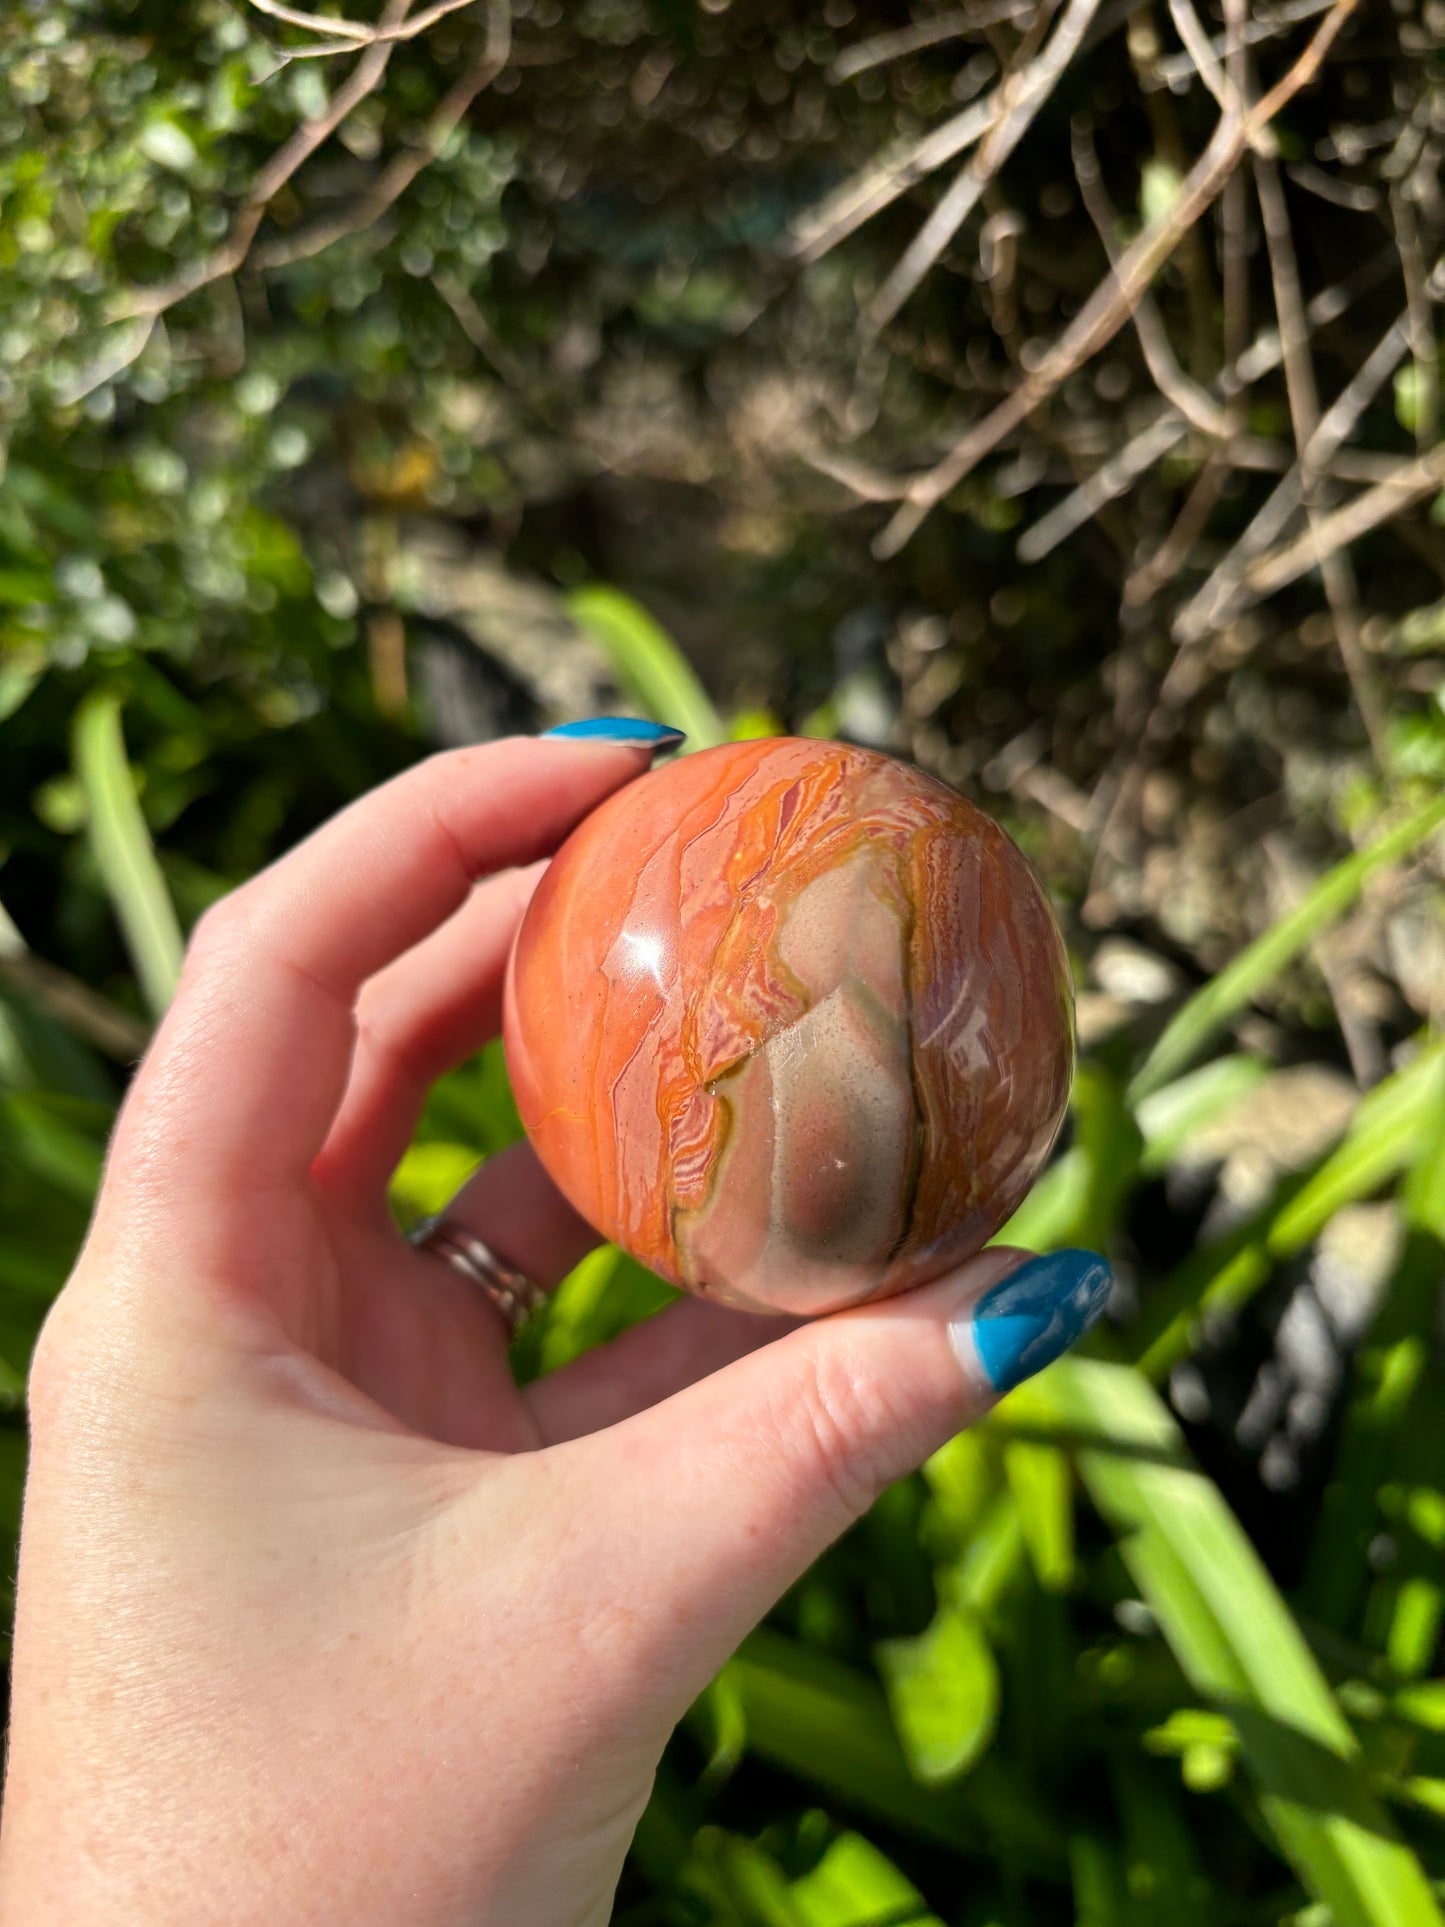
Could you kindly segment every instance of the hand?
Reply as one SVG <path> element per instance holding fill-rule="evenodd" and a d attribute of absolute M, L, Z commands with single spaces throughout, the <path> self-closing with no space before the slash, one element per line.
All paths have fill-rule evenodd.
<path fill-rule="evenodd" d="M 496 1032 L 505 957 L 541 858 L 603 797 L 647 766 L 637 747 L 517 740 L 436 757 L 361 801 L 202 919 L 174 1004 L 131 1088 L 86 1249 L 43 1331 L 30 1386 L 33 1447 L 21 1554 L 8 1786 L 0 1846 L 0 1914 L 30 1926 L 261 1922 L 558 1927 L 602 1922 L 668 1731 L 750 1625 L 875 1495 L 1074 1337 L 1097 1309 L 1107 1273 L 1077 1253 L 1033 1264 L 996 1249 L 928 1289 L 796 1329 L 687 1301 L 522 1392 L 512 1384 L 502 1319 L 466 1278 L 398 1236 L 385 1193 L 431 1082 Z M 483 1165 L 450 1210 L 543 1284 L 558 1281 L 594 1242 L 523 1145 Z"/>

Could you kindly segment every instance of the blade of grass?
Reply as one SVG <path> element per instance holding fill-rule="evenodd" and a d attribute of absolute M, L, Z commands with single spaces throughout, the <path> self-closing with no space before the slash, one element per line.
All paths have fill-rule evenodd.
<path fill-rule="evenodd" d="M 88 696 L 78 708 L 73 729 L 74 768 L 87 802 L 90 843 L 102 881 L 117 916 L 145 1001 L 157 1017 L 167 1008 L 179 976 L 183 946 L 181 933 L 140 807 L 124 744 L 120 698 L 105 691 Z"/>
<path fill-rule="evenodd" d="M 1116 1761 L 1113 1771 L 1116 1802 L 1123 1823 L 1130 1908 L 1127 1918 L 1136 1927 L 1151 1927 L 1167 1905 L 1171 1927 L 1206 1927 L 1214 1913 L 1176 1785 L 1135 1758 Z"/>
<path fill-rule="evenodd" d="M 1372 874 L 1407 855 L 1445 823 L 1445 798 L 1436 798 L 1380 835 L 1371 845 L 1339 863 L 1320 879 L 1292 910 L 1276 922 L 1178 1010 L 1163 1031 L 1130 1085 L 1129 1097 L 1136 1105 L 1189 1067 L 1223 1026 L 1258 994 L 1335 919 L 1351 906 Z"/>
<path fill-rule="evenodd" d="M 985 1755 L 965 1780 L 948 1787 L 923 1787 L 912 1777 L 878 1687 L 865 1676 L 766 1627 L 751 1635 L 722 1675 L 738 1693 L 746 1715 L 750 1749 L 805 1780 L 828 1789 L 857 1810 L 877 1815 L 911 1834 L 959 1850 L 1023 1859 L 1044 1878 L 1062 1874 L 1059 1831 L 1034 1790 L 1017 1785 L 1002 1762 Z"/>
<path fill-rule="evenodd" d="M 874 1650 L 896 1728 L 915 1778 L 928 1785 L 946 1784 L 966 1774 L 993 1735 L 999 1700 L 998 1668 L 978 1615 L 956 1605 L 944 1605 L 926 1630 L 917 1637 L 884 1641 Z"/>
<path fill-rule="evenodd" d="M 1005 1446 L 1003 1457 L 1006 1477 L 1018 1510 L 1023 1539 L 1038 1582 L 1048 1592 L 1062 1594 L 1069 1590 L 1075 1575 L 1074 1538 L 1074 1499 L 1072 1471 L 1065 1454 L 1047 1446 L 1014 1440 Z"/>
<path fill-rule="evenodd" d="M 690 750 L 712 747 L 726 741 L 729 733 L 692 667 L 660 625 L 634 600 L 613 588 L 598 586 L 574 592 L 567 600 L 571 615 L 602 647 L 620 686 L 653 719 L 686 731 Z"/>
<path fill-rule="evenodd" d="M 1019 1419 L 1053 1425 L 1075 1440 L 1080 1471 L 1097 1507 L 1119 1537 L 1121 1552 L 1190 1684 L 1231 1719 L 1259 1791 L 1260 1805 L 1282 1849 L 1311 1892 L 1333 1909 L 1336 1927 L 1441 1927 L 1442 1918 L 1418 1859 L 1395 1833 L 1369 1782 L 1356 1742 L 1302 1635 L 1253 1546 L 1216 1487 L 1191 1464 L 1176 1424 L 1157 1394 L 1137 1370 L 1092 1360 L 1067 1359 L 1024 1389 Z"/>
<path fill-rule="evenodd" d="M 1070 1243 L 1102 1250 L 1113 1233 L 1138 1166 L 1142 1138 L 1117 1081 L 1102 1066 L 1090 1064 L 1082 1067 L 1075 1081 L 1071 1104 L 1075 1127 L 1075 1143 L 1049 1167 L 994 1241 L 1044 1250 Z"/>
<path fill-rule="evenodd" d="M 1354 1390 L 1346 1414 L 1332 1476 L 1324 1494 L 1302 1593 L 1305 1611 L 1325 1625 L 1341 1633 L 1351 1627 L 1370 1574 L 1365 1553 L 1378 1521 L 1377 1493 L 1387 1478 L 1393 1437 L 1406 1424 L 1426 1367 L 1445 1259 L 1445 1103 L 1437 1103 L 1421 1122 L 1417 1153 L 1401 1197 L 1406 1234 L 1402 1253 L 1356 1365 Z"/>
<path fill-rule="evenodd" d="M 1252 1094 L 1266 1078 L 1268 1068 L 1260 1058 L 1244 1055 L 1232 1055 L 1216 1059 L 1146 1097 L 1136 1106 L 1136 1119 L 1144 1141 L 1141 1168 L 1148 1175 L 1163 1171 L 1180 1152 L 1186 1150 L 1202 1127 Z"/>
<path fill-rule="evenodd" d="M 1342 1142 L 1304 1176 L 1285 1179 L 1264 1209 L 1215 1244 L 1199 1247 L 1154 1291 L 1127 1335 L 1128 1354 L 1153 1380 L 1162 1377 L 1192 1348 L 1202 1320 L 1235 1312 L 1267 1280 L 1275 1263 L 1306 1246 L 1343 1205 L 1367 1197 L 1407 1165 L 1425 1128 L 1445 1099 L 1445 1045 L 1436 1042 L 1424 1048 L 1413 1062 L 1383 1081 L 1359 1103 Z"/>
<path fill-rule="evenodd" d="M 791 1898 L 802 1914 L 805 1927 L 944 1927 L 912 1884 L 876 1846 L 860 1834 L 849 1832 L 836 1837 L 813 1869 L 792 1883 Z"/>

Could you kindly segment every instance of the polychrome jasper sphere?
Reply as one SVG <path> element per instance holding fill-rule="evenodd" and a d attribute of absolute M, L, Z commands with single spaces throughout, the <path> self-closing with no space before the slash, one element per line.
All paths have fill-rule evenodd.
<path fill-rule="evenodd" d="M 1027 862 L 999 826 L 945 785 L 885 755 L 825 741 L 778 739 L 734 744 L 676 760 L 614 794 L 575 830 L 542 877 L 512 952 L 504 1020 L 508 1062 L 523 1123 L 547 1171 L 583 1218 L 669 1281 L 701 1296 L 752 1309 L 817 1314 L 919 1285 L 976 1252 L 1018 1205 L 1046 1157 L 1064 1116 L 1073 1063 L 1072 985 L 1058 928 Z"/>

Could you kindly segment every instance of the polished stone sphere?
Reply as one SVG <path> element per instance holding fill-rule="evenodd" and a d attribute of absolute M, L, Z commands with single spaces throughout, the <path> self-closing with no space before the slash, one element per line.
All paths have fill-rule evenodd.
<path fill-rule="evenodd" d="M 754 1309 L 815 1315 L 930 1280 L 978 1250 L 1016 1208 L 1047 1156 L 1064 1116 L 1074 1059 L 1069 966 L 1055 921 L 1028 863 L 999 826 L 943 783 L 882 754 L 827 741 L 776 739 L 737 743 L 673 761 L 611 796 L 573 833 L 544 874 L 519 931 L 508 974 L 505 1050 L 522 1119 L 545 1168 L 584 1219 L 671 1282 L 703 1297 Z"/>

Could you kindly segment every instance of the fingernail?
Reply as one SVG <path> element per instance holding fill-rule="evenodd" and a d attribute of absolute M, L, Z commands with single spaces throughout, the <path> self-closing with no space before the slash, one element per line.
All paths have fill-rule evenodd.
<path fill-rule="evenodd" d="M 953 1343 L 966 1364 L 976 1361 L 994 1390 L 1005 1393 L 1044 1368 L 1074 1344 L 1103 1312 L 1111 1291 L 1112 1274 L 1106 1260 L 1087 1250 L 1067 1249 L 1033 1259 L 986 1292 L 952 1328 Z"/>
<path fill-rule="evenodd" d="M 605 716 L 564 723 L 544 732 L 544 740 L 561 740 L 650 749 L 656 755 L 674 748 L 685 740 L 685 732 L 650 720 L 626 717 Z"/>

